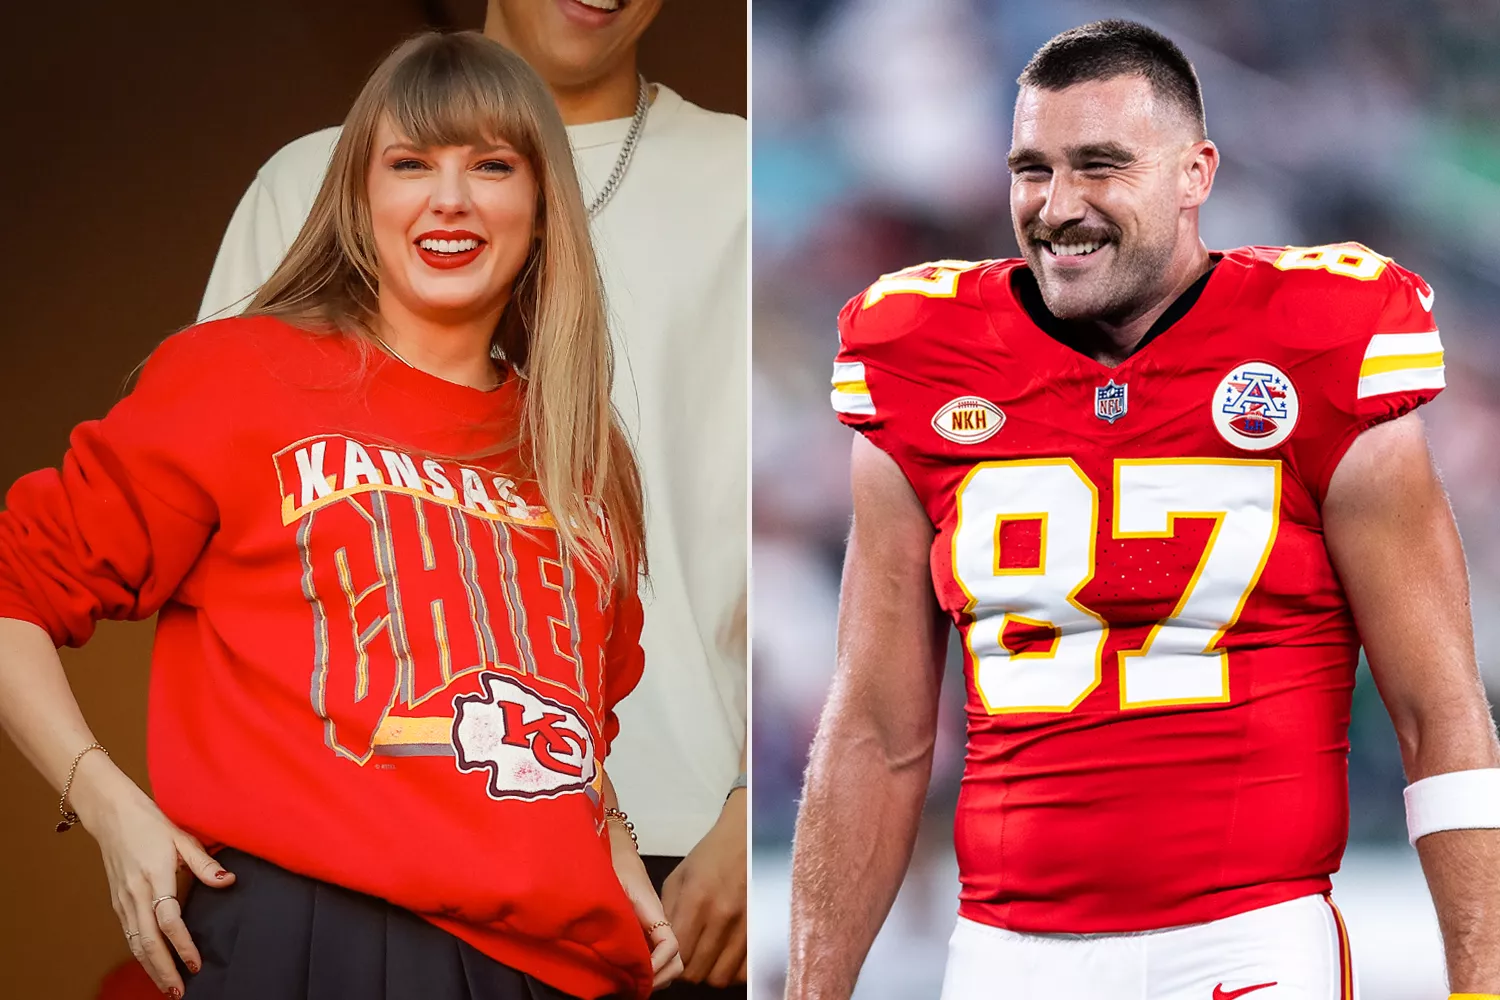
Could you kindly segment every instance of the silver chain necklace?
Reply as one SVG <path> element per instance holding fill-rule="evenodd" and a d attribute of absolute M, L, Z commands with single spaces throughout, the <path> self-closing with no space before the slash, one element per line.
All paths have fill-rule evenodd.
<path fill-rule="evenodd" d="M 643 75 L 638 75 L 638 93 L 633 118 L 610 176 L 587 209 L 588 218 L 594 219 L 614 195 L 630 164 L 649 109 L 649 85 Z"/>

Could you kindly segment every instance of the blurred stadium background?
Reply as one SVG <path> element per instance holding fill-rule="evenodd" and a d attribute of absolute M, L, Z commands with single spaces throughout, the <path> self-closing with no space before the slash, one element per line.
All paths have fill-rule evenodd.
<path fill-rule="evenodd" d="M 1016 76 L 1034 49 L 1059 30 L 1104 16 L 1149 22 L 1178 41 L 1196 64 L 1204 86 L 1209 129 L 1225 161 L 1202 219 L 1210 248 L 1361 241 L 1417 270 L 1433 285 L 1447 352 L 1449 390 L 1424 415 L 1468 547 L 1478 643 L 1492 700 L 1500 690 L 1500 341 L 1500 3 L 1495 0 L 1143 0 L 1130 6 L 1084 0 L 755 0 L 753 21 L 754 387 L 754 725 L 753 996 L 780 997 L 785 968 L 789 846 L 806 753 L 832 668 L 838 583 L 849 510 L 847 471 L 850 432 L 838 425 L 827 403 L 836 314 L 843 301 L 882 273 L 930 259 L 1014 256 L 1005 165 Z M 1351 735 L 1352 842 L 1334 892 L 1349 921 L 1364 1000 L 1399 1000 L 1444 994 L 1440 942 L 1415 853 L 1405 844 L 1401 769 L 1389 721 L 1363 667 Z M 946 680 L 943 728 L 925 821 L 910 875 L 863 972 L 857 998 L 936 997 L 957 903 L 950 830 L 962 758 L 962 677 L 955 658 Z"/>

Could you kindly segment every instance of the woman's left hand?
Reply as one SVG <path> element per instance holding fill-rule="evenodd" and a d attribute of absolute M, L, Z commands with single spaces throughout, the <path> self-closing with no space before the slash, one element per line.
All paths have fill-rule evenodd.
<path fill-rule="evenodd" d="M 682 974 L 683 965 L 676 936 L 666 920 L 664 909 L 628 831 L 619 822 L 609 821 L 607 825 L 613 865 L 617 876 L 650 943 L 653 975 L 653 990 L 660 990 Z"/>

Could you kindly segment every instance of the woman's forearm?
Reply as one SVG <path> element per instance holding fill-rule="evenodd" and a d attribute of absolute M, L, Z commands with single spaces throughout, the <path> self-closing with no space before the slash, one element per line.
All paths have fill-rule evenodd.
<path fill-rule="evenodd" d="M 75 698 L 57 652 L 46 632 L 32 623 L 10 618 L 0 618 L 0 726 L 54 790 L 61 791 L 75 755 L 96 740 Z M 122 775 L 102 753 L 89 753 L 80 762 L 70 795 L 71 806 L 87 821 L 96 791 L 117 784 Z"/>
<path fill-rule="evenodd" d="M 74 755 L 95 740 L 71 690 L 58 654 L 46 632 L 32 623 L 10 618 L 0 618 L 0 726 L 55 790 L 61 790 Z"/>
<path fill-rule="evenodd" d="M 619 808 L 618 798 L 611 782 L 606 772 L 601 769 L 602 777 L 603 802 L 606 808 Z"/>

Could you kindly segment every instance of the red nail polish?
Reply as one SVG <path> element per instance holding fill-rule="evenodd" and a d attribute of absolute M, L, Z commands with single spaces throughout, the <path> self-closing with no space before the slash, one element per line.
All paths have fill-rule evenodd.
<path fill-rule="evenodd" d="M 225 879 L 229 873 L 227 871 L 221 869 L 215 873 L 215 878 L 221 880 Z"/>
<path fill-rule="evenodd" d="M 169 987 L 166 992 L 166 995 L 172 1000 L 180 1000 L 182 993 L 177 987 Z"/>
<path fill-rule="evenodd" d="M 196 962 L 190 961 L 185 964 L 191 974 L 197 974 L 200 970 L 200 965 Z"/>

